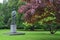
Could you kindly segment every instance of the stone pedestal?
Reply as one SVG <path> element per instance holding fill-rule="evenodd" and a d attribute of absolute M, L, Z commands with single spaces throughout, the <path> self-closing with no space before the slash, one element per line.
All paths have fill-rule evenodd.
<path fill-rule="evenodd" d="M 24 35 L 26 33 L 16 32 L 17 28 L 16 30 L 16 25 L 10 25 L 10 33 L 7 34 L 14 35 Z"/>
<path fill-rule="evenodd" d="M 10 32 L 12 33 L 16 33 L 16 25 L 11 25 L 10 28 Z"/>

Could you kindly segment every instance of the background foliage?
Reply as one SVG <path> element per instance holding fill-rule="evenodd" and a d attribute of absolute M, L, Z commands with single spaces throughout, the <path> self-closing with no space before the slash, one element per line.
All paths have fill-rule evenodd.
<path fill-rule="evenodd" d="M 49 30 L 49 25 L 47 23 L 49 23 L 50 20 L 52 21 L 52 23 L 56 23 L 54 21 L 57 18 L 55 17 L 55 12 L 50 12 L 50 15 L 47 17 L 37 22 L 35 24 L 30 24 L 24 21 L 22 17 L 23 17 L 23 14 L 20 14 L 18 13 L 18 9 L 21 5 L 25 5 L 25 2 L 23 2 L 20 0 L 17 1 L 16 0 L 8 0 L 8 2 L 3 4 L 0 3 L 0 29 L 9 29 L 10 28 L 10 24 L 11 24 L 11 13 L 13 8 L 16 8 L 16 11 L 17 13 L 16 13 L 16 24 L 17 24 L 17 27 L 19 29 L 29 30 L 29 29 L 32 30 L 32 27 L 33 29 L 43 29 L 43 30 Z M 56 25 L 56 26 L 59 26 L 57 24 L 51 24 L 51 25 Z M 48 12 L 47 7 L 45 11 Z M 47 23 L 44 23 L 44 22 L 47 22 Z M 45 14 L 41 15 L 42 16 Z M 39 16 L 37 16 L 38 18 Z M 60 25 L 59 25 L 60 26 Z"/>

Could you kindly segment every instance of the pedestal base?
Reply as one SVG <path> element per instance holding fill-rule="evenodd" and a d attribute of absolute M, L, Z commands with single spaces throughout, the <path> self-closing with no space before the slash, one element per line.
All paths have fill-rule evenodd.
<path fill-rule="evenodd" d="M 12 35 L 24 35 L 26 33 L 20 33 L 22 32 L 18 33 L 20 32 L 16 32 L 16 25 L 14 24 L 15 25 L 11 25 L 10 28 L 10 33 L 7 34 Z"/>
<path fill-rule="evenodd" d="M 15 25 L 10 25 L 10 32 L 12 33 L 16 33 L 16 25 L 14 24 Z"/>
<path fill-rule="evenodd" d="M 25 33 L 21 33 L 18 32 L 14 33 L 9 33 L 9 35 L 25 35 Z"/>

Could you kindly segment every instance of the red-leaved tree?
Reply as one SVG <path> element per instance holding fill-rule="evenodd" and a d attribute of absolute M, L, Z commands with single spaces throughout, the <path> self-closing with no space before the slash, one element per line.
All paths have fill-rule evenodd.
<path fill-rule="evenodd" d="M 51 11 L 54 11 L 55 12 L 56 22 L 58 23 L 59 22 L 60 24 L 60 16 L 59 18 L 60 14 L 60 0 L 22 0 L 26 2 L 26 4 L 21 6 L 18 11 L 20 13 L 24 13 L 24 18 L 26 22 L 34 24 L 36 21 L 40 21 L 40 20 L 45 18 L 49 16 Z M 45 11 L 45 8 L 49 9 L 48 10 L 48 12 Z M 51 21 L 47 21 L 50 23 L 51 23 Z M 51 33 L 53 34 L 52 31 Z M 45 12 L 46 12 L 46 13 L 45 14 Z M 42 15 L 43 15 L 43 16 L 42 17 Z"/>

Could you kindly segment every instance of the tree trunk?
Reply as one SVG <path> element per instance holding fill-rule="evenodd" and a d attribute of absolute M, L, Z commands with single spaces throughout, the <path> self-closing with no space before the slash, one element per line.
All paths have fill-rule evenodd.
<path fill-rule="evenodd" d="M 30 31 L 34 31 L 35 27 L 34 29 L 34 25 L 30 27 Z"/>
<path fill-rule="evenodd" d="M 55 34 L 57 30 L 56 27 L 50 27 L 50 32 L 51 34 Z"/>

